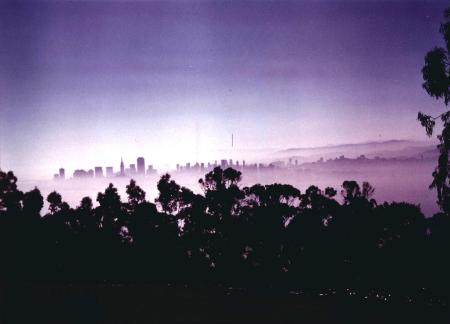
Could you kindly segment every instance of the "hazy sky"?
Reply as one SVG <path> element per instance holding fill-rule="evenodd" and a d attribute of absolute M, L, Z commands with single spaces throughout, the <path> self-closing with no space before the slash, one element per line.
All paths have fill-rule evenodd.
<path fill-rule="evenodd" d="M 60 165 L 72 172 L 74 167 L 91 168 L 96 165 L 113 165 L 117 169 L 121 155 L 127 164 L 140 155 L 158 166 L 211 157 L 211 150 L 230 149 L 232 132 L 235 137 L 236 149 L 266 149 L 394 139 L 426 139 L 424 132 L 416 120 L 418 110 L 436 113 L 443 109 L 443 105 L 428 97 L 421 87 L 421 69 L 425 52 L 443 42 L 438 30 L 447 1 L 298 1 L 286 2 L 264 1 L 240 2 L 199 1 L 155 2 L 86 2 L 2 2 L 0 6 L 0 168 L 16 170 L 19 175 L 29 176 L 33 172 L 40 177 L 50 177 Z"/>

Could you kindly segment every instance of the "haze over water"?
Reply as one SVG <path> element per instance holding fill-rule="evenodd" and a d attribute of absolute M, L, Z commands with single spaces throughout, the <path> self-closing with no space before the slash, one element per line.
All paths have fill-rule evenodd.
<path fill-rule="evenodd" d="M 316 185 L 322 190 L 329 186 L 335 188 L 338 192 L 338 200 L 342 200 L 339 193 L 344 180 L 356 180 L 361 184 L 366 180 L 375 187 L 374 197 L 379 203 L 395 201 L 404 201 L 419 205 L 426 216 L 432 216 L 438 209 L 436 202 L 436 192 L 428 188 L 432 180 L 431 174 L 435 167 L 435 145 L 426 142 L 389 141 L 384 142 L 312 149 L 302 149 L 283 151 L 260 152 L 252 155 L 256 160 L 262 162 L 266 165 L 285 163 L 272 169 L 250 170 L 244 170 L 240 188 L 258 183 L 262 184 L 283 183 L 290 184 L 298 188 L 304 193 L 309 186 Z M 198 183 L 199 179 L 203 177 L 207 171 L 186 171 L 180 172 L 170 169 L 160 171 L 156 174 L 146 176 L 132 175 L 126 177 L 71 179 L 70 170 L 66 170 L 68 180 L 33 180 L 19 179 L 19 189 L 28 190 L 38 186 L 45 196 L 53 190 L 57 190 L 72 207 L 78 206 L 83 196 L 90 196 L 95 201 L 98 192 L 103 192 L 110 182 L 117 187 L 122 199 L 126 200 L 126 186 L 132 178 L 146 191 L 148 200 L 154 201 L 158 194 L 156 184 L 162 174 L 166 171 L 170 173 L 175 181 L 197 193 L 201 193 L 201 188 Z M 349 160 L 339 160 L 338 157 L 345 155 Z M 361 155 L 366 155 L 365 159 L 356 159 Z M 318 163 L 319 156 L 323 159 L 324 163 Z M 296 159 L 299 166 L 293 165 Z M 289 157 L 293 164 L 289 166 Z M 253 162 L 247 159 L 247 164 Z"/>

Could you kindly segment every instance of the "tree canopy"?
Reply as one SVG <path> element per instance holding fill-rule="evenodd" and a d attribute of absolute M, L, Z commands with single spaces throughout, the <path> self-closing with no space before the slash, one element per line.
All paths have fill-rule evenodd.
<path fill-rule="evenodd" d="M 323 190 L 312 185 L 303 192 L 290 185 L 276 183 L 267 185 L 256 184 L 249 187 L 240 187 L 241 174 L 238 170 L 215 168 L 199 181 L 204 194 L 197 194 L 173 181 L 168 174 L 162 176 L 157 185 L 159 193 L 154 203 L 147 200 L 145 193 L 133 179 L 126 188 L 127 198 L 123 202 L 113 184 L 98 194 L 96 207 L 90 197 L 84 197 L 76 208 L 70 207 L 56 191 L 48 195 L 49 210 L 41 216 L 43 197 L 37 188 L 23 194 L 17 188 L 13 172 L 0 172 L 1 195 L 0 200 L 0 248 L 8 266 L 1 269 L 3 276 L 23 280 L 66 281 L 122 281 L 221 284 L 250 287 L 265 285 L 289 287 L 340 287 L 344 286 L 363 287 L 374 285 L 393 287 L 412 285 L 431 287 L 450 284 L 447 274 L 450 269 L 445 250 L 450 236 L 450 217 L 442 212 L 427 220 L 417 206 L 406 203 L 377 203 L 372 196 L 375 189 L 368 183 L 360 184 L 351 180 L 343 181 L 340 198 L 336 189 L 328 187 Z"/>
<path fill-rule="evenodd" d="M 443 36 L 446 47 L 436 47 L 428 52 L 425 56 L 425 63 L 422 69 L 422 76 L 424 81 L 422 85 L 426 92 L 432 97 L 438 100 L 442 100 L 445 106 L 448 106 L 450 99 L 450 7 L 444 11 L 444 21 L 441 25 L 439 31 Z M 450 147 L 450 111 L 446 110 L 441 114 L 435 117 L 419 112 L 418 119 L 425 129 L 428 136 L 432 136 L 436 124 L 436 120 L 441 120 L 442 124 L 442 131 L 437 137 L 439 142 L 438 147 L 439 153 L 438 164 L 432 174 L 433 178 L 430 188 L 437 189 L 438 203 L 442 211 L 446 213 L 450 212 L 450 171 L 448 158 Z"/>

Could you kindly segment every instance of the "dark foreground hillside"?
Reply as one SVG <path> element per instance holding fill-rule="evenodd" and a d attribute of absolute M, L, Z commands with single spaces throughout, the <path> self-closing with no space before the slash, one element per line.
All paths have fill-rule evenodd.
<path fill-rule="evenodd" d="M 1 323 L 161 323 L 448 323 L 450 319 L 448 309 L 437 302 L 431 303 L 425 299 L 413 301 L 404 296 L 388 303 L 371 295 L 358 294 L 328 291 L 317 292 L 249 291 L 221 288 L 202 288 L 138 285 L 35 285 L 10 286 L 4 290 L 1 302 Z"/>

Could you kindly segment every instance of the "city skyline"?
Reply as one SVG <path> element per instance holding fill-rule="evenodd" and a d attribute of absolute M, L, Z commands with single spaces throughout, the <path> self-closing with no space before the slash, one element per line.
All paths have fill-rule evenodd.
<path fill-rule="evenodd" d="M 75 168 L 73 172 L 73 176 L 70 178 L 105 178 L 124 177 L 135 176 L 154 175 L 158 172 L 150 163 L 145 170 L 145 160 L 143 157 L 139 157 L 136 159 L 136 163 L 130 163 L 128 168 L 126 168 L 122 158 L 121 158 L 119 167 L 117 172 L 114 172 L 114 166 L 105 166 L 99 165 L 92 168 L 89 168 L 86 170 L 82 168 Z M 66 167 L 60 167 L 59 172 L 54 174 L 53 179 L 58 180 L 62 180 L 69 179 L 65 177 Z"/>
<path fill-rule="evenodd" d="M 114 172 L 114 166 L 96 166 L 86 170 L 78 168 L 74 169 L 72 178 L 104 178 L 127 177 L 158 175 L 158 170 L 150 163 L 145 170 L 145 158 L 141 157 L 136 158 L 137 163 L 130 163 L 128 168 L 126 168 L 122 157 L 121 158 L 118 171 Z M 232 167 L 243 170 L 244 168 L 253 169 L 265 166 L 263 163 L 256 163 L 246 164 L 246 160 L 238 161 L 240 160 L 233 161 L 233 159 L 222 159 L 211 162 L 198 162 L 192 163 L 188 162 L 184 165 L 177 163 L 174 169 L 170 170 L 162 170 L 162 172 L 173 171 L 179 172 L 184 171 L 196 171 L 203 172 L 210 171 L 215 167 L 219 166 L 223 168 Z M 60 180 L 70 179 L 65 177 L 66 171 L 66 167 L 60 167 L 57 173 L 53 174 L 53 179 Z M 291 159 L 289 159 L 289 164 L 291 164 Z M 295 165 L 297 165 L 297 160 L 295 160 Z M 273 165 L 270 162 L 268 166 Z"/>
<path fill-rule="evenodd" d="M 118 151 L 127 159 L 140 154 L 153 157 L 155 166 L 172 166 L 178 161 L 212 160 L 218 155 L 229 156 L 233 134 L 233 152 L 278 149 L 394 139 L 426 140 L 420 125 L 416 120 L 418 110 L 439 114 L 443 109 L 439 102 L 431 100 L 421 88 L 422 80 L 420 73 L 425 51 L 443 43 L 438 31 L 446 1 L 330 2 L 295 1 L 279 2 L 96 2 L 34 1 L 30 2 L 1 2 L 0 7 L 0 43 L 5 45 L 0 58 L 0 87 L 3 94 L 0 99 L 0 165 L 2 169 L 13 169 L 23 178 L 37 177 L 46 178 L 60 165 L 85 168 L 103 161 L 109 165 L 115 163 Z"/>
<path fill-rule="evenodd" d="M 153 164 L 148 164 L 146 169 L 145 158 L 141 156 L 136 158 L 136 163 L 125 164 L 122 156 L 116 172 L 114 166 L 107 166 L 101 165 L 86 169 L 74 168 L 73 178 L 130 178 L 143 176 L 156 175 L 160 176 L 166 173 L 172 174 L 192 172 L 201 174 L 212 171 L 216 166 L 225 169 L 230 167 L 240 171 L 252 171 L 284 167 L 301 167 L 317 163 L 348 160 L 382 162 L 388 161 L 401 162 L 425 162 L 435 158 L 438 151 L 434 144 L 423 141 L 403 141 L 393 140 L 382 142 L 371 142 L 309 148 L 295 148 L 279 151 L 270 158 L 251 160 L 224 158 L 206 162 L 202 161 L 176 163 L 173 167 L 165 169 L 156 169 Z M 66 168 L 62 167 L 54 175 L 54 179 L 65 179 Z"/>

